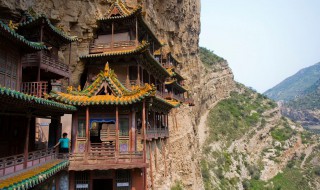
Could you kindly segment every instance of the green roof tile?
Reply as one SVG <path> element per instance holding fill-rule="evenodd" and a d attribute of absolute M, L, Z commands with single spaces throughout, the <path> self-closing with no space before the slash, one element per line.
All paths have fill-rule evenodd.
<path fill-rule="evenodd" d="M 48 106 L 56 108 L 61 109 L 68 111 L 76 111 L 77 109 L 77 108 L 73 106 L 67 105 L 53 101 L 25 94 L 24 93 L 9 89 L 10 88 L 0 87 L 0 97 L 10 96 L 10 97 L 27 102 L 33 101 L 35 103 L 41 105 Z"/>
<path fill-rule="evenodd" d="M 47 47 L 46 46 L 42 44 L 37 42 L 33 42 L 26 39 L 21 35 L 17 33 L 13 30 L 12 30 L 5 24 L 1 21 L 0 22 L 0 33 L 2 33 L 8 37 L 8 38 L 12 40 L 16 40 L 17 42 L 35 50 L 40 50 L 47 49 Z"/>

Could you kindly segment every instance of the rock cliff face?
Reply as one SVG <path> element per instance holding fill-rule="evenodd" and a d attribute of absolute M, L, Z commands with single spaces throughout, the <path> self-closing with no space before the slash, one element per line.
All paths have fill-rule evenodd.
<path fill-rule="evenodd" d="M 160 144 L 151 145 L 155 147 L 152 156 L 153 176 L 153 180 L 148 176 L 149 185 L 150 189 L 153 183 L 155 189 L 168 189 L 176 183 L 181 182 L 185 189 L 203 189 L 203 186 L 199 164 L 200 160 L 200 156 L 199 133 L 201 138 L 203 124 L 200 121 L 201 116 L 218 101 L 227 97 L 234 86 L 233 75 L 230 69 L 226 63 L 220 63 L 211 68 L 207 68 L 202 65 L 198 55 L 199 49 L 198 45 L 200 29 L 200 0 L 142 0 L 143 6 L 146 13 L 146 19 L 152 29 L 159 38 L 166 44 L 165 49 L 172 52 L 182 64 L 179 68 L 179 71 L 186 80 L 189 89 L 192 96 L 195 101 L 195 107 L 183 106 L 176 110 L 172 111 L 170 118 L 170 137 L 162 148 Z M 78 1 L 44 0 L 9 0 L 7 1 L 0 1 L 1 18 L 12 19 L 18 22 L 20 15 L 20 10 L 27 10 L 31 8 L 38 14 L 44 14 L 54 21 L 58 25 L 62 26 L 65 32 L 73 36 L 78 36 L 79 42 L 72 45 L 71 63 L 70 68 L 72 72 L 71 85 L 78 86 L 84 66 L 77 57 L 88 53 L 88 45 L 92 38 L 96 27 L 96 19 L 106 13 L 111 3 L 107 0 L 82 0 Z"/>

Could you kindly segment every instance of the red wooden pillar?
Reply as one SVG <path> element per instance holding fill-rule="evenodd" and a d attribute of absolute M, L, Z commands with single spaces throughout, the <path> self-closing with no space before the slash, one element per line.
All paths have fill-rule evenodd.
<path fill-rule="evenodd" d="M 138 66 L 137 71 L 138 69 L 137 74 L 137 81 L 138 79 L 137 83 L 139 87 L 141 85 L 140 82 L 140 66 L 138 63 L 138 65 L 137 68 Z"/>
<path fill-rule="evenodd" d="M 135 151 L 136 134 L 136 112 L 134 111 L 132 111 L 131 116 L 131 141 L 130 145 L 131 143 L 130 151 Z"/>
<path fill-rule="evenodd" d="M 138 22 L 137 18 L 135 19 L 136 23 L 136 42 L 135 40 L 136 46 L 138 46 L 138 41 L 139 43 L 138 36 Z"/>
<path fill-rule="evenodd" d="M 72 130 L 71 139 L 71 152 L 73 153 L 75 150 L 76 140 L 77 136 L 78 124 L 78 113 L 76 112 L 72 114 L 72 127 L 71 132 Z"/>
<path fill-rule="evenodd" d="M 141 80 L 144 85 L 144 69 L 142 67 L 141 71 L 143 71 L 141 73 L 142 77 L 141 75 L 142 79 L 143 80 Z"/>
<path fill-rule="evenodd" d="M 153 113 L 152 116 L 153 114 L 153 119 L 152 126 L 153 124 L 154 133 L 156 133 L 155 135 L 157 135 L 156 123 L 155 120 L 156 122 L 156 118 L 155 111 L 151 112 Z"/>
<path fill-rule="evenodd" d="M 116 154 L 116 160 L 119 152 L 119 113 L 118 106 L 116 106 L 116 143 L 115 152 L 116 150 L 115 156 Z"/>
<path fill-rule="evenodd" d="M 69 171 L 69 190 L 74 190 L 75 188 L 75 172 L 73 171 Z"/>
<path fill-rule="evenodd" d="M 126 85 L 128 89 L 130 88 L 130 84 L 129 75 L 129 69 L 130 71 L 129 66 L 127 66 L 126 80 Z"/>
<path fill-rule="evenodd" d="M 89 121 L 90 117 L 89 112 L 89 107 L 86 107 L 86 140 L 87 138 L 86 142 L 87 140 L 86 145 L 86 153 L 90 152 L 89 151 L 90 145 L 90 125 Z"/>
<path fill-rule="evenodd" d="M 114 22 L 112 22 L 112 33 L 111 46 L 111 50 L 113 50 L 114 44 Z"/>

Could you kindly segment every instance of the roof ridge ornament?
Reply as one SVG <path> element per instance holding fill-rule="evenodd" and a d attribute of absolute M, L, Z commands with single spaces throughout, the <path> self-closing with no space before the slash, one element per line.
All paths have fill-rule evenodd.
<path fill-rule="evenodd" d="M 109 76 L 110 69 L 108 61 L 105 65 L 104 72 L 104 76 L 107 77 Z"/>

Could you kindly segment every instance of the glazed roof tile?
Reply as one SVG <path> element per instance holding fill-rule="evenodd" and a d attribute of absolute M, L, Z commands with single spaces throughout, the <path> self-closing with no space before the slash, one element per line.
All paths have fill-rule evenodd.
<path fill-rule="evenodd" d="M 127 105 L 139 102 L 149 96 L 154 96 L 156 90 L 153 85 L 146 84 L 142 87 L 134 86 L 132 91 L 123 86 L 113 71 L 109 67 L 106 63 L 105 71 L 100 73 L 95 81 L 89 86 L 85 89 L 81 91 L 75 91 L 71 89 L 68 93 L 54 92 L 54 91 L 50 93 L 50 97 L 57 101 L 58 101 L 77 106 L 96 105 Z M 99 95 L 99 93 L 103 87 L 105 88 L 109 87 L 113 93 L 111 94 Z"/>
<path fill-rule="evenodd" d="M 80 59 L 90 59 L 99 58 L 116 56 L 129 55 L 140 53 L 142 53 L 144 54 L 146 59 L 151 63 L 159 70 L 163 73 L 164 76 L 169 77 L 170 75 L 168 71 L 158 62 L 150 52 L 148 49 L 149 45 L 150 44 L 146 42 L 142 42 L 136 49 L 130 50 L 115 51 L 98 54 L 92 54 L 81 56 L 80 55 Z"/>
<path fill-rule="evenodd" d="M 173 67 L 168 68 L 166 69 L 170 75 L 171 77 L 175 77 L 179 79 L 180 80 L 184 80 L 184 79 L 178 72 L 177 73 Z"/>
<path fill-rule="evenodd" d="M 33 42 L 26 39 L 21 35 L 17 33 L 13 30 L 12 30 L 5 24 L 1 21 L 0 22 L 0 33 L 1 33 L 11 40 L 15 40 L 17 43 L 32 49 L 36 50 L 40 50 L 47 49 L 47 47 L 46 46 L 42 44 L 37 42 Z"/>
<path fill-rule="evenodd" d="M 17 175 L 15 175 L 12 177 L 4 179 L 5 180 L 0 180 L 0 189 L 28 189 L 32 188 L 41 183 L 52 176 L 68 166 L 69 165 L 69 161 L 63 160 L 56 160 L 39 166 L 33 169 L 22 172 Z"/>
<path fill-rule="evenodd" d="M 35 105 L 38 105 L 52 108 L 67 111 L 76 111 L 76 107 L 68 105 L 67 105 L 53 101 L 25 94 L 24 93 L 9 89 L 10 88 L 0 87 L 0 98 L 14 99 L 24 103 Z"/>

